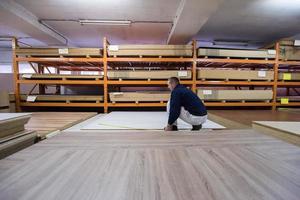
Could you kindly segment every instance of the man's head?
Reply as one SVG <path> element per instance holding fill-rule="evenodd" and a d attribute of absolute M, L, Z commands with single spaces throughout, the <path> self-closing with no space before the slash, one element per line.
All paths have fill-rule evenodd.
<path fill-rule="evenodd" d="M 172 77 L 168 79 L 168 87 L 171 91 L 174 90 L 175 87 L 179 84 L 180 84 L 180 82 L 178 78 L 176 77 Z"/>

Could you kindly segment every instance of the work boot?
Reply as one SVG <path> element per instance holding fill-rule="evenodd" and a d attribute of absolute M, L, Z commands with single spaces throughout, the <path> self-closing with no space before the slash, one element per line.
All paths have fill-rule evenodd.
<path fill-rule="evenodd" d="M 178 131 L 178 127 L 176 125 L 172 125 L 172 131 Z"/>
<path fill-rule="evenodd" d="M 202 124 L 198 125 L 193 125 L 193 127 L 191 131 L 197 131 L 201 129 L 202 128 Z"/>

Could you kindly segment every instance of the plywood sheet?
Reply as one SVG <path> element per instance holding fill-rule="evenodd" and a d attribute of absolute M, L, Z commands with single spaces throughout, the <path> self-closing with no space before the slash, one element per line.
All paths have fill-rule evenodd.
<path fill-rule="evenodd" d="M 274 129 L 288 133 L 298 135 L 300 136 L 300 122 L 282 121 L 254 121 L 253 123 L 257 125 L 259 125 L 270 128 L 270 129 Z"/>
<path fill-rule="evenodd" d="M 111 92 L 109 93 L 110 101 L 115 102 L 142 102 L 159 101 L 157 102 L 164 101 L 168 101 L 170 98 L 170 92 L 160 92 L 154 91 L 152 92 Z"/>
<path fill-rule="evenodd" d="M 32 131 L 23 131 L 8 137 L 0 139 L 0 159 L 4 159 L 3 158 L 8 156 L 29 146 L 33 145 L 36 139 L 36 133 Z M 1 197 L 1 193 L 0 195 Z"/>
<path fill-rule="evenodd" d="M 113 130 L 123 129 L 132 130 L 136 129 L 149 130 L 162 130 L 167 124 L 168 118 L 168 114 L 165 112 L 112 112 L 100 118 L 83 127 L 82 130 L 95 130 L 99 129 L 100 130 L 104 129 Z M 207 122 L 203 124 L 203 129 L 221 129 L 226 128 L 218 124 L 207 119 Z M 180 129 L 190 129 L 193 127 L 180 119 L 177 120 L 179 130 Z"/>
<path fill-rule="evenodd" d="M 68 102 L 73 101 L 79 101 L 83 102 L 90 101 L 96 102 L 97 101 L 103 101 L 103 96 L 99 95 L 33 95 L 35 94 L 29 96 L 35 96 L 35 101 L 64 101 Z M 21 100 L 23 101 L 27 101 L 28 97 L 28 95 L 21 95 Z"/>
<path fill-rule="evenodd" d="M 198 79 L 211 80 L 257 80 L 267 80 L 269 81 L 274 79 L 274 72 L 272 71 L 251 70 L 232 70 L 212 69 L 199 69 L 197 73 L 197 77 Z"/>
<path fill-rule="evenodd" d="M 213 49 L 205 48 L 207 49 L 201 48 L 199 48 L 198 51 L 198 56 L 218 57 L 222 57 L 241 58 L 264 58 L 275 59 L 276 51 L 274 50 L 244 50 L 224 49 Z"/>
<path fill-rule="evenodd" d="M 59 130 L 63 130 L 83 121 L 97 115 L 97 113 L 95 112 L 33 112 L 32 115 L 31 119 L 29 121 L 24 127 L 28 130 L 36 131 L 39 137 L 43 139 L 47 136 L 46 135 L 52 132 Z"/>
<path fill-rule="evenodd" d="M 26 48 L 22 47 L 24 48 L 17 48 L 16 50 L 16 54 L 19 56 L 27 55 L 34 56 L 58 56 L 62 55 L 67 56 L 102 56 L 102 49 L 96 48 Z"/>
<path fill-rule="evenodd" d="M 152 71 L 146 70 L 131 71 L 129 70 L 109 70 L 108 73 L 108 78 L 111 79 L 167 79 L 171 77 L 177 77 L 181 79 L 191 79 L 191 71 L 185 70 L 155 70 L 150 70 Z"/>
<path fill-rule="evenodd" d="M 0 113 L 0 138 L 2 138 L 20 131 L 24 130 L 24 126 L 29 120 L 31 116 L 31 114 L 29 113 Z"/>
<path fill-rule="evenodd" d="M 41 80 L 46 79 L 44 80 L 52 79 L 69 80 L 75 79 L 73 80 L 88 79 L 94 80 L 98 79 L 103 78 L 103 75 L 74 75 L 56 74 L 21 74 L 21 78 L 24 79 L 39 79 Z"/>
<path fill-rule="evenodd" d="M 197 93 L 199 97 L 203 100 L 254 100 L 271 100 L 273 95 L 273 94 L 272 90 L 206 90 L 198 89 Z"/>
<path fill-rule="evenodd" d="M 108 48 L 108 55 L 111 56 L 186 56 L 191 57 L 193 52 L 192 49 L 193 49 L 191 45 L 110 45 Z"/>

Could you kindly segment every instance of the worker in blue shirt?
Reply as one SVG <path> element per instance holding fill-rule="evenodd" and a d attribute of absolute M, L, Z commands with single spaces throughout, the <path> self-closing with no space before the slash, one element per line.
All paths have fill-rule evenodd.
<path fill-rule="evenodd" d="M 202 128 L 202 124 L 207 120 L 207 112 L 205 106 L 197 95 L 182 85 L 177 77 L 171 77 L 168 81 L 168 87 L 171 91 L 171 96 L 169 101 L 167 105 L 167 112 L 169 116 L 167 126 L 163 129 L 166 131 L 178 131 L 177 124 L 177 119 L 179 118 L 192 126 L 193 131 L 199 130 Z"/>

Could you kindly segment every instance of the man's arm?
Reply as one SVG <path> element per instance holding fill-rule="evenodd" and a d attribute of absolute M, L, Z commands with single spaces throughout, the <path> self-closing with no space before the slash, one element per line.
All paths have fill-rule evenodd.
<path fill-rule="evenodd" d="M 180 116 L 181 106 L 181 102 L 180 93 L 176 92 L 178 91 L 173 91 L 171 94 L 170 104 L 170 108 L 168 121 L 168 125 L 172 125 L 178 118 Z"/>

